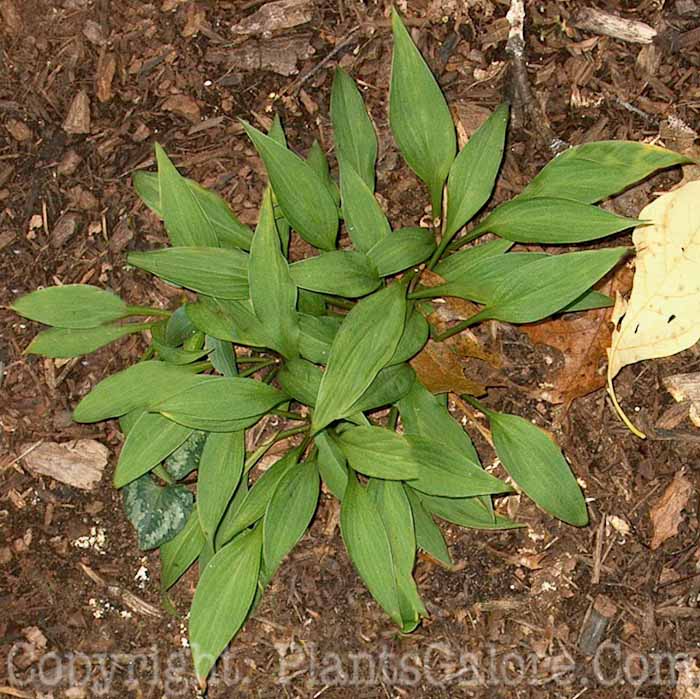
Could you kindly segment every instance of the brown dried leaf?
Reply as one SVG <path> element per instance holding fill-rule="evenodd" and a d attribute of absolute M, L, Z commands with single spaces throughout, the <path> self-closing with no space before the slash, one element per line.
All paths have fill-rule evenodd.
<path fill-rule="evenodd" d="M 659 548 L 664 542 L 677 534 L 682 520 L 682 511 L 686 506 L 693 491 L 693 485 L 685 475 L 684 469 L 675 474 L 674 478 L 658 501 L 650 510 L 650 514 L 653 530 L 653 535 L 651 545 L 652 550 Z"/>
<path fill-rule="evenodd" d="M 484 395 L 485 387 L 467 378 L 464 374 L 463 366 L 456 354 L 444 343 L 439 343 L 429 340 L 423 350 L 410 362 L 424 386 L 433 393 L 452 392 L 457 394 Z"/>
<path fill-rule="evenodd" d="M 541 398 L 553 404 L 568 403 L 605 386 L 605 379 L 606 351 L 610 344 L 612 333 L 611 317 L 613 309 L 605 308 L 590 311 L 586 313 L 560 317 L 538 323 L 523 325 L 520 329 L 525 332 L 534 344 L 542 344 L 559 350 L 563 356 L 564 364 L 553 377 L 551 388 L 547 388 L 541 392 Z M 631 288 L 632 272 L 628 267 L 622 267 L 608 283 L 600 290 L 606 294 L 625 293 Z"/>

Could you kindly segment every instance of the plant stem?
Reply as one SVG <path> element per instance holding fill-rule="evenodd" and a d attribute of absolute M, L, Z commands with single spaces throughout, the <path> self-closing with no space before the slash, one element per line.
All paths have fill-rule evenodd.
<path fill-rule="evenodd" d="M 127 307 L 127 316 L 147 316 L 164 317 L 169 318 L 172 314 L 172 312 L 164 309 L 153 308 L 145 306 L 134 305 Z"/>
<path fill-rule="evenodd" d="M 442 333 L 438 334 L 433 337 L 433 340 L 437 342 L 441 342 L 461 332 L 465 329 L 484 319 L 481 315 L 480 311 L 469 318 L 448 329 Z"/>
<path fill-rule="evenodd" d="M 250 471 L 260 459 L 274 444 L 297 434 L 304 432 L 308 432 L 308 425 L 307 425 L 297 427 L 284 430 L 278 433 L 266 442 L 261 445 L 247 457 L 244 467 L 245 472 Z"/>
<path fill-rule="evenodd" d="M 245 355 L 241 356 L 237 356 L 236 358 L 239 364 L 264 364 L 269 361 L 270 361 L 270 357 L 260 356 L 250 356 Z"/>
<path fill-rule="evenodd" d="M 480 237 L 485 234 L 486 230 L 480 230 L 478 226 L 470 233 L 466 235 L 459 238 L 451 243 L 447 248 L 448 251 L 451 252 L 458 249 L 464 245 Z"/>
<path fill-rule="evenodd" d="M 246 370 L 239 373 L 239 377 L 247 377 L 269 366 L 277 364 L 277 361 L 274 359 L 267 359 L 267 361 L 254 365 Z"/>
<path fill-rule="evenodd" d="M 355 304 L 348 300 L 331 295 L 327 294 L 319 294 L 326 302 L 332 305 L 342 309 L 351 310 Z"/>
<path fill-rule="evenodd" d="M 387 425 L 388 429 L 395 430 L 398 419 L 399 414 L 399 410 L 396 406 L 392 406 L 388 416 Z"/>
<path fill-rule="evenodd" d="M 175 480 L 173 478 L 165 468 L 162 464 L 158 464 L 153 470 L 153 473 L 163 480 L 169 485 L 175 484 Z"/>
<path fill-rule="evenodd" d="M 283 410 L 272 410 L 273 414 L 293 420 L 304 421 L 308 419 L 299 413 L 292 412 Z"/>

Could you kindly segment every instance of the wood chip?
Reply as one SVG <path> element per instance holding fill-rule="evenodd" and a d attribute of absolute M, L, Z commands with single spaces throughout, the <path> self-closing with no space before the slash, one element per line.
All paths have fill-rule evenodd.
<path fill-rule="evenodd" d="M 63 125 L 64 130 L 68 133 L 73 134 L 86 134 L 90 132 L 91 119 L 90 108 L 90 100 L 86 90 L 81 90 L 75 96 L 72 101 L 65 119 Z"/>
<path fill-rule="evenodd" d="M 31 129 L 22 121 L 15 119 L 10 119 L 5 123 L 5 127 L 12 137 L 19 142 L 23 142 L 31 140 L 33 135 Z"/>
<path fill-rule="evenodd" d="M 644 22 L 628 19 L 593 8 L 582 8 L 575 13 L 571 23 L 577 28 L 629 42 L 645 44 L 650 44 L 657 35 L 657 31 Z"/>
<path fill-rule="evenodd" d="M 658 501 L 651 509 L 650 514 L 653 530 L 653 536 L 651 544 L 651 550 L 659 548 L 666 540 L 675 536 L 683 520 L 682 511 L 686 506 L 693 491 L 693 486 L 683 469 L 675 474 L 674 478 Z"/>
<path fill-rule="evenodd" d="M 0 28 L 5 30 L 9 35 L 17 35 L 23 30 L 23 21 L 16 4 L 15 4 L 14 0 L 0 0 L 0 17 L 2 20 L 2 25 Z"/>
<path fill-rule="evenodd" d="M 32 444 L 22 447 L 22 452 L 27 452 L 23 458 L 23 464 L 28 470 L 36 475 L 44 475 L 76 488 L 84 490 L 93 490 L 100 481 L 109 456 L 109 450 L 101 443 L 91 439 L 83 439 L 62 443 L 47 442 L 39 444 L 34 449 Z"/>
<path fill-rule="evenodd" d="M 193 123 L 198 123 L 201 119 L 201 114 L 199 106 L 195 100 L 188 95 L 180 94 L 169 97 L 163 104 L 161 108 L 165 111 L 171 112 L 188 120 Z"/>
<path fill-rule="evenodd" d="M 52 230 L 51 235 L 51 243 L 54 247 L 59 248 L 65 245 L 73 236 L 77 230 L 79 221 L 78 216 L 74 213 L 68 212 L 59 218 Z"/>
<path fill-rule="evenodd" d="M 114 53 L 102 53 L 98 61 L 96 71 L 96 95 L 99 101 L 103 103 L 110 101 L 112 97 L 112 83 L 116 70 L 116 58 Z"/>
<path fill-rule="evenodd" d="M 311 0 L 278 0 L 274 2 L 268 2 L 257 11 L 233 26 L 231 30 L 233 34 L 242 35 L 256 35 L 264 33 L 271 33 L 282 29 L 286 29 L 310 22 L 312 18 Z"/>

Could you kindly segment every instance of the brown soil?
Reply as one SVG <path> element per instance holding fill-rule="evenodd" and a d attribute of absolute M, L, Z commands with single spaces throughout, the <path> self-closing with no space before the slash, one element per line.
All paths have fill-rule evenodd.
<path fill-rule="evenodd" d="M 99 696 L 96 687 L 80 693 L 85 673 L 99 674 L 98 654 L 106 654 L 115 681 L 102 697 L 196 696 L 195 684 L 183 646 L 186 608 L 196 580 L 190 572 L 173 593 L 181 617 L 140 615 L 84 574 L 83 563 L 109 582 L 160 608 L 157 555 L 141 553 L 109 477 L 114 457 L 98 489 L 88 494 L 30 474 L 16 460 L 30 442 L 96 437 L 117 454 L 121 439 L 114 424 L 73 425 L 68 411 L 100 379 L 138 357 L 143 340 L 133 338 L 66 365 L 21 354 L 37 329 L 5 308 L 24 292 L 57 282 L 88 282 L 111 288 L 135 304 L 174 304 L 174 290 L 124 266 L 126 251 L 164 243 L 164 233 L 130 188 L 130 172 L 152 166 L 152 143 L 160 140 L 182 170 L 225 196 L 244 221 L 253 221 L 265 175 L 238 123 L 239 116 L 264 126 L 278 110 L 293 146 L 303 152 L 315 137 L 331 149 L 328 101 L 333 68 L 339 63 L 361 80 L 380 136 L 379 186 L 395 225 L 414 224 L 423 216 L 423 191 L 399 158 L 389 136 L 386 109 L 391 36 L 385 2 L 313 0 L 313 22 L 278 31 L 270 38 L 233 36 L 229 28 L 264 4 L 260 1 L 210 0 L 0 0 L 0 274 L 2 393 L 0 460 L 0 601 L 0 654 L 2 660 L 0 696 Z M 316 522 L 273 582 L 262 604 L 232 647 L 227 676 L 209 691 L 215 697 L 546 697 L 672 697 L 675 689 L 650 681 L 634 686 L 652 653 L 697 653 L 700 629 L 697 489 L 692 493 L 677 535 L 652 551 L 650 509 L 682 467 L 696 489 L 698 442 L 690 424 L 640 443 L 614 418 L 602 390 L 575 402 L 567 412 L 532 397 L 546 374 L 542 350 L 520 335 L 507 354 L 516 388 L 491 393 L 494 404 L 554 429 L 590 499 L 591 527 L 578 530 L 549 519 L 524 499 L 510 509 L 529 528 L 494 534 L 447 528 L 458 570 L 449 572 L 422 558 L 415 574 L 432 618 L 412 636 L 401 637 L 362 586 L 342 550 L 335 502 L 324 498 Z M 645 47 L 575 30 L 570 17 L 578 2 L 546 0 L 528 3 L 528 67 L 534 92 L 558 137 L 573 144 L 596 139 L 664 139 L 671 148 L 684 146 L 666 126 L 669 116 L 697 126 L 700 103 L 700 53 L 696 43 L 681 40 L 700 23 L 700 4 L 691 0 L 596 0 L 597 7 L 646 22 L 661 32 L 655 44 Z M 464 128 L 500 102 L 508 88 L 506 0 L 410 1 L 407 16 Z M 628 368 L 618 378 L 618 396 L 641 424 L 652 428 L 673 402 L 660 381 L 665 375 L 699 369 L 697 349 Z M 516 193 L 551 156 L 538 124 L 527 123 L 517 109 L 497 201 Z M 621 682 L 604 687 L 578 642 L 598 594 L 615 607 L 604 635 L 625 657 L 616 659 L 613 650 L 598 659 L 607 679 L 624 670 Z M 58 664 L 51 683 L 36 679 L 42 652 L 87 654 L 78 678 Z M 91 118 L 87 134 L 66 133 L 63 123 L 78 92 L 87 94 Z M 618 203 L 635 215 L 654 190 L 679 179 L 676 172 L 642 184 Z M 90 532 L 105 532 L 104 552 L 73 545 Z M 611 514 L 628 524 L 628 534 L 599 523 Z M 557 681 L 557 662 L 568 656 L 576 668 Z M 530 659 L 523 679 L 511 651 Z M 134 577 L 143 564 L 151 576 L 142 589 Z M 472 660 L 483 674 L 475 681 Z M 484 442 L 484 459 L 494 459 Z"/>

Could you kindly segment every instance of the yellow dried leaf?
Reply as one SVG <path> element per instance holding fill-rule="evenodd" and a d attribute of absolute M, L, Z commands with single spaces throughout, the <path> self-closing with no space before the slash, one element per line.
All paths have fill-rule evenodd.
<path fill-rule="evenodd" d="M 637 252 L 635 273 L 632 292 L 627 305 L 619 298 L 612 318 L 623 317 L 613 332 L 611 346 L 608 350 L 608 389 L 618 411 L 628 427 L 640 437 L 645 437 L 624 416 L 615 398 L 612 381 L 622 367 L 642 360 L 668 356 L 689 348 L 700 339 L 700 212 L 698 205 L 700 198 L 700 181 L 694 181 L 661 196 L 642 210 L 638 218 L 651 223 L 636 228 L 632 237 Z"/>

